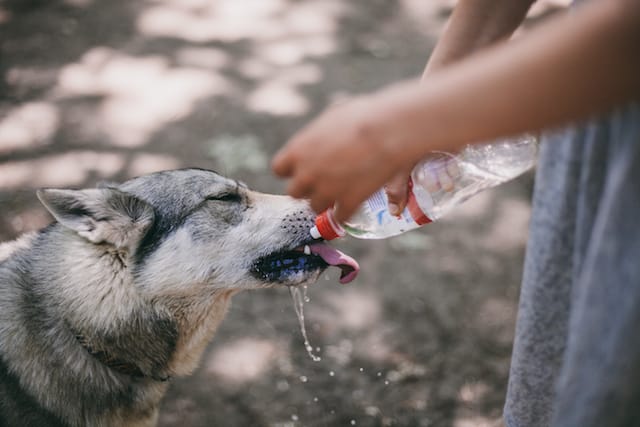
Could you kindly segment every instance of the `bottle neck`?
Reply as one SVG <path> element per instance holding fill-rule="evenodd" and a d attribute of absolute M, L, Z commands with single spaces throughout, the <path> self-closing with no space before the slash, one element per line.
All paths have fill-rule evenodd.
<path fill-rule="evenodd" d="M 315 221 L 315 225 L 311 232 L 314 238 L 322 238 L 325 240 L 332 240 L 346 235 L 346 231 L 342 227 L 335 219 L 333 209 L 329 208 L 317 216 Z"/>

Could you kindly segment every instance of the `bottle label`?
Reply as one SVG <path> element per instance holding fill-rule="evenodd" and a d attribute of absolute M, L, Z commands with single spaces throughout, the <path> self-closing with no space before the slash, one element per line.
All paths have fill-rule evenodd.
<path fill-rule="evenodd" d="M 386 199 L 385 193 L 382 191 L 378 191 L 371 196 L 366 202 L 368 208 L 375 218 L 377 225 L 384 225 L 395 222 L 394 217 L 390 213 L 388 209 L 388 203 Z"/>
<path fill-rule="evenodd" d="M 407 205 L 404 210 L 400 215 L 396 216 L 390 213 L 385 191 L 378 191 L 371 196 L 365 203 L 370 214 L 375 219 L 375 223 L 379 226 L 390 227 L 392 224 L 398 227 L 400 231 L 406 231 L 406 225 L 411 224 L 423 225 L 431 221 L 421 209 L 418 204 L 412 191 L 410 191 Z"/>
<path fill-rule="evenodd" d="M 348 233 L 359 238 L 381 238 L 394 236 L 415 228 L 420 225 L 416 222 L 407 208 L 405 208 L 401 215 L 397 216 L 390 213 L 388 201 L 385 191 L 382 189 L 370 196 L 352 218 L 346 223 L 343 226 Z"/>

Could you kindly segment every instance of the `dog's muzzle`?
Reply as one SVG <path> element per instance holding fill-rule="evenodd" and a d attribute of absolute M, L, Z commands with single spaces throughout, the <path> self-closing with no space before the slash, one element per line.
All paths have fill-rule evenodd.
<path fill-rule="evenodd" d="M 330 246 L 325 243 L 316 241 L 315 243 L 302 245 L 292 249 L 277 251 L 260 258 L 252 265 L 251 272 L 260 279 L 267 282 L 290 282 L 296 278 L 308 276 L 321 271 L 330 266 L 335 266 L 341 269 L 340 283 L 346 284 L 354 280 L 359 271 L 359 265 L 353 258 Z"/>

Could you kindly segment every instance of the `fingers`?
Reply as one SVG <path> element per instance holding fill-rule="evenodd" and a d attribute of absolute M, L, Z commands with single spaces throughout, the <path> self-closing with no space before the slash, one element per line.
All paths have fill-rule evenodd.
<path fill-rule="evenodd" d="M 320 213 L 333 206 L 334 204 L 334 198 L 320 193 L 316 193 L 310 198 L 309 202 L 311 207 L 316 213 Z"/>
<path fill-rule="evenodd" d="M 361 202 L 352 198 L 350 198 L 335 204 L 334 209 L 334 217 L 337 222 L 342 223 L 346 221 L 354 214 L 356 210 L 359 206 Z"/>
<path fill-rule="evenodd" d="M 271 166 L 273 172 L 277 175 L 281 177 L 288 177 L 292 175 L 294 170 L 294 164 L 290 150 L 288 145 L 277 152 L 272 161 Z"/>
<path fill-rule="evenodd" d="M 447 163 L 447 165 L 446 169 L 448 174 L 451 178 L 451 179 L 455 181 L 456 180 L 460 177 L 461 173 L 461 172 L 458 165 L 458 161 L 455 159 L 450 159 Z"/>
<path fill-rule="evenodd" d="M 314 186 L 314 182 L 313 178 L 309 175 L 300 173 L 294 174 L 290 174 L 293 175 L 287 186 L 287 193 L 291 196 L 295 198 L 307 198 L 311 196 L 313 192 Z"/>
<path fill-rule="evenodd" d="M 306 147 L 313 146 L 314 140 L 307 136 L 308 132 L 300 131 L 291 138 L 274 156 L 271 165 L 273 172 L 280 177 L 290 177 L 294 175 L 295 171 L 295 166 L 300 163 L 306 151 Z"/>
<path fill-rule="evenodd" d="M 444 191 L 449 192 L 454 190 L 456 181 L 459 179 L 461 173 L 459 168 L 457 159 L 453 156 L 445 159 L 443 164 L 438 168 L 438 179 L 441 186 Z"/>
<path fill-rule="evenodd" d="M 309 200 L 312 209 L 316 212 L 321 212 L 333 205 L 333 199 L 319 192 L 317 180 L 313 173 L 305 170 L 301 170 L 295 166 L 303 162 L 299 155 L 300 147 L 304 147 L 308 142 L 298 135 L 293 138 L 281 149 L 276 153 L 272 161 L 271 166 L 274 173 L 281 177 L 290 178 L 286 191 L 290 196 L 301 199 L 305 198 Z"/>
<path fill-rule="evenodd" d="M 389 203 L 389 210 L 392 215 L 397 216 L 402 213 L 407 203 L 409 187 L 409 175 L 406 173 L 401 173 L 394 176 L 384 187 Z"/>
<path fill-rule="evenodd" d="M 421 175 L 421 182 L 429 193 L 434 193 L 440 190 L 440 185 L 437 172 L 433 167 L 427 166 Z"/>
<path fill-rule="evenodd" d="M 453 180 L 451 178 L 448 174 L 446 170 L 447 169 L 440 168 L 437 172 L 437 178 L 442 189 L 447 192 L 453 190 L 454 186 Z"/>
<path fill-rule="evenodd" d="M 420 182 L 429 193 L 435 193 L 439 191 L 451 192 L 455 189 L 456 183 L 460 177 L 461 173 L 459 168 L 457 159 L 452 156 L 434 156 L 425 164 L 419 172 L 418 178 Z"/>

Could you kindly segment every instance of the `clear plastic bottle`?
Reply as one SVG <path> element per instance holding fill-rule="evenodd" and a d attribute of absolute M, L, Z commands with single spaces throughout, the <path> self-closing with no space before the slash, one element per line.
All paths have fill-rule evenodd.
<path fill-rule="evenodd" d="M 537 158 L 538 143 L 536 137 L 529 134 L 485 144 L 468 145 L 459 154 L 438 153 L 429 157 L 416 165 L 411 174 L 408 202 L 404 211 L 396 217 L 390 213 L 385 191 L 380 189 L 364 202 L 350 219 L 339 225 L 333 217 L 333 210 L 329 209 L 318 216 L 315 225 L 311 230 L 312 237 L 331 240 L 348 234 L 361 239 L 380 239 L 397 235 L 439 219 L 452 209 L 477 193 L 515 178 L 533 167 Z"/>

